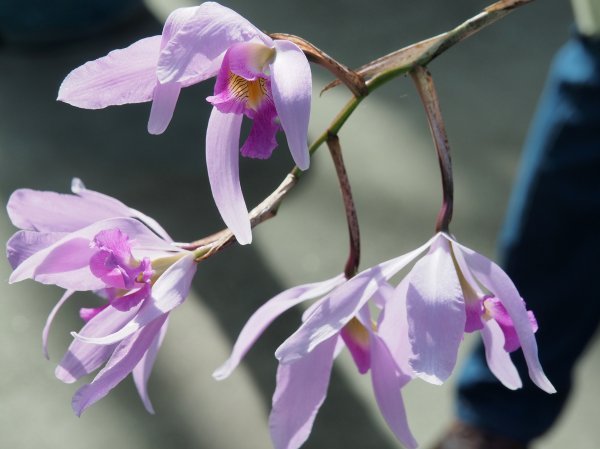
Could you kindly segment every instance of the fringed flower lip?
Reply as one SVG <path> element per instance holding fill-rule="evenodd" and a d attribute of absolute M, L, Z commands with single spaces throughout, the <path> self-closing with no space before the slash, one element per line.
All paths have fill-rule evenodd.
<path fill-rule="evenodd" d="M 181 89 L 213 77 L 217 77 L 214 93 L 208 100 L 214 107 L 209 120 L 206 138 L 206 158 L 210 183 L 214 199 L 222 218 L 242 245 L 252 241 L 251 227 L 239 177 L 240 129 L 243 115 L 254 121 L 252 129 L 241 149 L 242 156 L 263 159 L 268 158 L 277 144 L 275 137 L 278 130 L 283 128 L 293 160 L 300 169 L 307 170 L 310 161 L 307 138 L 312 90 L 312 81 L 309 63 L 302 51 L 292 42 L 272 39 L 234 11 L 215 2 L 205 2 L 199 6 L 176 9 L 167 18 L 161 35 L 144 38 L 123 49 L 114 50 L 107 55 L 76 68 L 65 79 L 59 89 L 58 100 L 86 109 L 97 109 L 109 106 L 152 101 L 148 130 L 152 135 L 164 132 L 171 120 Z"/>

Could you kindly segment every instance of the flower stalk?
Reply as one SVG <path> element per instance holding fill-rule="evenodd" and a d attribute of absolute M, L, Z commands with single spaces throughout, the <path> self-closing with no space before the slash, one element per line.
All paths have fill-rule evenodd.
<path fill-rule="evenodd" d="M 438 214 L 435 227 L 435 232 L 442 232 L 449 233 L 449 225 L 452 218 L 453 210 L 453 196 L 454 192 L 451 159 L 449 145 L 444 123 L 441 112 L 438 98 L 433 79 L 429 71 L 425 67 L 417 66 L 410 73 L 418 91 L 426 113 L 430 129 L 436 150 L 440 169 L 442 188 L 442 205 Z"/>
<path fill-rule="evenodd" d="M 327 143 L 336 171 L 342 194 L 349 234 L 350 247 L 349 254 L 345 267 L 344 272 L 346 278 L 350 279 L 357 273 L 360 260 L 360 240 L 359 225 L 349 180 L 343 159 L 341 146 L 337 135 L 333 134 L 329 134 L 327 138 Z"/>

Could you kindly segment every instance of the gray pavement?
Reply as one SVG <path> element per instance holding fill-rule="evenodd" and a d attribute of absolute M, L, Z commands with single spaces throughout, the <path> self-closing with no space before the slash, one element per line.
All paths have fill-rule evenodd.
<path fill-rule="evenodd" d="M 252 247 L 233 247 L 199 267 L 193 294 L 175 313 L 149 385 L 157 416 L 147 415 L 128 380 L 78 419 L 72 414 L 69 401 L 77 385 L 63 385 L 53 377 L 54 366 L 69 342 L 69 331 L 78 329 L 77 306 L 93 304 L 93 297 L 81 296 L 61 313 L 51 336 L 51 362 L 42 359 L 39 336 L 46 316 L 61 292 L 29 282 L 12 286 L 0 285 L 0 360 L 0 448 L 87 449 L 237 448 L 246 449 L 270 447 L 266 421 L 276 372 L 273 350 L 298 324 L 300 311 L 293 311 L 273 325 L 229 381 L 215 383 L 209 373 L 227 357 L 232 341 L 247 318 L 262 302 L 288 286 L 329 278 L 342 269 L 347 248 L 344 218 L 333 168 L 325 151 L 320 151 L 297 189 L 283 205 L 277 218 L 256 229 Z M 86 112 L 54 101 L 61 80 L 73 67 L 160 30 L 159 18 L 183 1 L 153 0 L 148 3 L 159 19 L 146 18 L 93 38 L 40 49 L 23 49 L 10 45 L 0 48 L 0 193 L 3 204 L 16 187 L 67 191 L 72 176 L 80 176 L 89 187 L 112 195 L 158 219 L 177 240 L 189 240 L 211 233 L 222 226 L 210 196 L 204 165 L 203 142 L 209 107 L 203 99 L 212 93 L 211 81 L 183 91 L 172 125 L 163 136 L 147 136 L 145 129 L 150 106 L 144 104 Z M 568 34 L 571 17 L 567 2 L 539 2 L 525 7 L 442 56 L 430 66 L 437 83 L 453 153 L 456 182 L 456 205 L 453 232 L 466 245 L 492 257 L 525 134 L 552 55 Z M 412 249 L 429 237 L 440 200 L 437 166 L 422 109 L 409 79 L 398 79 L 368 98 L 340 134 L 362 226 L 364 267 Z M 369 2 L 297 2 L 236 0 L 227 4 L 265 30 L 300 34 L 350 66 L 357 66 L 384 53 L 449 29 L 487 4 L 476 0 L 442 1 L 373 0 Z M 328 399 L 317 418 L 312 436 L 305 448 L 398 448 L 380 419 L 370 391 L 369 377 L 360 376 L 344 354 L 334 370 Z M 598 345 L 592 346 L 578 369 L 578 384 L 567 412 L 553 431 L 536 445 L 536 449 L 599 448 L 600 431 L 596 425 L 600 389 L 595 381 L 600 364 Z M 410 423 L 422 447 L 426 447 L 451 419 L 452 382 L 440 388 L 414 381 L 405 393 Z M 248 203 L 255 204 L 275 187 L 292 164 L 289 154 L 283 145 L 268 162 L 242 161 L 242 180 Z M 317 91 L 330 79 L 324 71 L 316 69 L 311 135 L 317 136 L 349 96 L 342 87 L 318 97 Z M 13 231 L 4 211 L 0 211 L 0 241 L 5 241 Z M 0 279 L 7 279 L 11 269 L 0 259 Z"/>

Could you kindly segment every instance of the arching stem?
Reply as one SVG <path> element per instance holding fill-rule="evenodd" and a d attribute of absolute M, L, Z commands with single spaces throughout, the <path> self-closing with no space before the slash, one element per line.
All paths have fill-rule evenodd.
<path fill-rule="evenodd" d="M 332 133 L 327 136 L 327 143 L 336 171 L 342 194 L 349 234 L 349 240 L 350 244 L 349 255 L 345 267 L 344 273 L 347 279 L 352 278 L 357 272 L 360 260 L 360 240 L 359 225 L 349 180 L 342 155 L 342 151 L 338 136 Z"/>
<path fill-rule="evenodd" d="M 449 225 L 452 218 L 453 208 L 453 181 L 450 151 L 445 127 L 440 108 L 437 94 L 431 74 L 425 67 L 420 66 L 416 66 L 410 72 L 424 106 L 435 147 L 438 158 L 441 176 L 443 198 L 441 207 L 437 217 L 435 231 L 449 233 Z"/>

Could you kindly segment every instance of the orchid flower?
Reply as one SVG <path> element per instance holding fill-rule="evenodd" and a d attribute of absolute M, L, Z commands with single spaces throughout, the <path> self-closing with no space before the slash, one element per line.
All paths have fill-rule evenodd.
<path fill-rule="evenodd" d="M 343 308 L 350 298 L 357 296 L 365 299 L 365 304 L 357 313 L 344 318 L 344 324 L 335 332 L 314 346 L 310 352 L 288 363 L 280 363 L 277 372 L 277 384 L 273 397 L 273 406 L 269 420 L 271 437 L 276 449 L 297 449 L 309 438 L 316 415 L 326 396 L 333 362 L 344 345 L 348 348 L 360 373 L 364 374 L 370 370 L 374 393 L 381 412 L 394 434 L 406 447 L 415 448 L 417 444 L 409 429 L 400 389 L 410 380 L 407 368 L 406 358 L 394 358 L 383 335 L 378 332 L 378 323 L 373 322 L 367 302 L 385 282 L 380 272 L 376 270 L 370 270 L 346 282 L 344 274 L 322 282 L 294 287 L 281 293 L 268 301 L 255 312 L 244 326 L 234 346 L 231 356 L 213 375 L 219 381 L 229 376 L 256 340 L 274 319 L 290 308 L 302 302 L 318 298 L 305 312 L 303 320 L 311 320 L 336 309 Z"/>
<path fill-rule="evenodd" d="M 14 225 L 21 229 L 7 242 L 7 255 L 13 269 L 9 282 L 13 283 L 28 279 L 61 287 L 67 290 L 49 315 L 43 333 L 43 349 L 47 358 L 47 340 L 52 321 L 66 300 L 77 291 L 94 291 L 106 300 L 101 307 L 80 309 L 80 315 L 85 324 L 80 332 L 81 338 L 73 341 L 56 369 L 56 377 L 66 383 L 71 383 L 103 366 L 92 382 L 80 388 L 73 397 L 72 406 L 77 415 L 104 396 L 131 372 L 146 410 L 154 413 L 147 391 L 147 381 L 166 330 L 169 312 L 184 301 L 189 291 L 196 267 L 193 253 L 176 247 L 164 229 L 153 219 L 111 197 L 87 189 L 76 178 L 72 185 L 73 195 L 23 189 L 14 192 L 7 203 L 8 214 Z M 91 344 L 89 340 L 117 333 L 121 336 L 107 345 Z"/>
<path fill-rule="evenodd" d="M 253 120 L 252 129 L 241 149 L 242 156 L 267 159 L 277 145 L 275 136 L 280 127 L 284 130 L 293 159 L 300 169 L 305 170 L 309 165 L 307 139 L 312 83 L 309 65 L 303 53 L 294 43 L 284 40 L 273 40 L 235 12 L 214 2 L 207 2 L 195 7 L 176 9 L 167 18 L 162 35 L 141 39 L 127 48 L 113 51 L 107 55 L 78 67 L 65 78 L 59 90 L 58 100 L 86 109 L 97 109 L 112 105 L 153 101 L 147 130 L 154 135 L 164 132 L 170 122 L 181 89 L 216 75 L 215 95 L 207 98 L 214 107 L 209 120 L 206 139 L 206 158 L 210 184 L 217 207 L 224 221 L 241 244 L 249 244 L 252 238 L 247 209 L 240 186 L 238 157 L 241 123 L 244 115 Z"/>
<path fill-rule="evenodd" d="M 408 363 L 414 375 L 434 384 L 441 384 L 449 377 L 455 365 L 459 346 L 465 333 L 480 330 L 485 345 L 488 364 L 491 370 L 504 385 L 512 389 L 521 388 L 522 382 L 508 353 L 521 347 L 533 382 L 545 392 L 554 393 L 555 389 L 545 375 L 539 361 L 534 333 L 537 329 L 537 323 L 510 279 L 499 266 L 477 253 L 461 245 L 446 233 L 438 233 L 424 245 L 409 253 L 382 263 L 356 276 L 357 279 L 374 269 L 387 281 L 428 249 L 427 254 L 418 261 L 398 285 L 385 303 L 378 328 L 396 359 L 400 359 L 408 354 Z M 367 303 L 369 294 L 345 296 L 343 303 L 324 302 L 321 307 L 305 320 L 298 330 L 279 347 L 276 355 L 282 364 L 305 357 L 321 344 L 338 333 Z M 373 285 L 368 293 L 382 286 Z"/>

